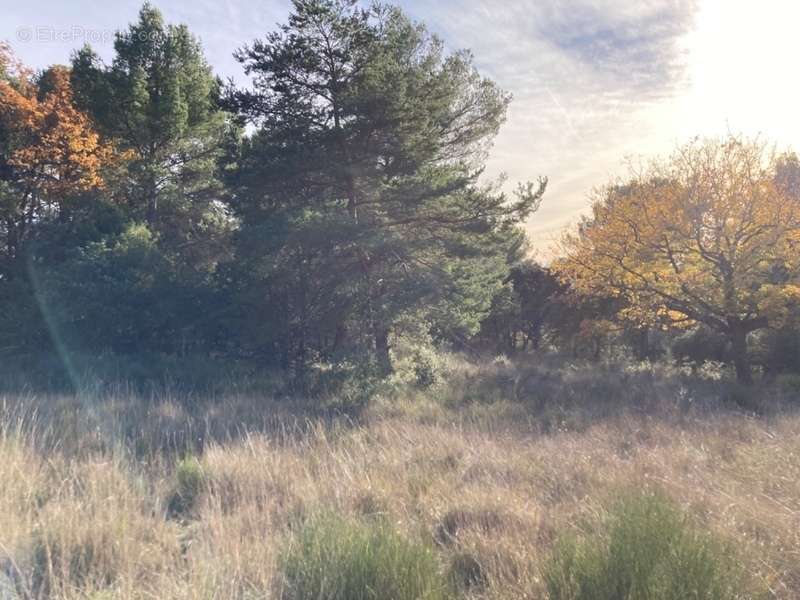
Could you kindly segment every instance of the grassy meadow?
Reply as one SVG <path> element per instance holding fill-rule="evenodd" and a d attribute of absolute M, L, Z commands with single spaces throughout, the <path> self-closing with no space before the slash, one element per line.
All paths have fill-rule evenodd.
<path fill-rule="evenodd" d="M 167 392 L 137 394 L 121 389 L 58 395 L 17 394 L 0 397 L 0 598 L 348 599 L 373 598 L 601 599 L 626 598 L 800 598 L 800 415 L 792 407 L 792 381 L 782 381 L 746 394 L 714 378 L 655 366 L 519 366 L 506 361 L 480 366 L 449 358 L 422 382 L 394 381 L 365 405 L 309 410 L 302 402 L 234 394 L 204 398 Z"/>
<path fill-rule="evenodd" d="M 796 50 L 773 45 L 800 16 L 756 5 L 730 19 L 728 1 L 470 3 L 345 0 L 181 2 L 118 3 L 33 1 L 2 11 L 16 42 L 0 41 L 0 600 L 800 600 L 800 161 L 797 122 Z M 660 157 L 646 155 L 696 128 L 698 133 Z"/>

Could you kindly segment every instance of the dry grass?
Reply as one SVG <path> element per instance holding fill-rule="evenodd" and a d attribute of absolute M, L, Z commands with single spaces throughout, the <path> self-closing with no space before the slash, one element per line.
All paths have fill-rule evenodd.
<path fill-rule="evenodd" d="M 513 397 L 454 407 L 453 392 L 434 387 L 428 394 L 379 401 L 358 419 L 308 418 L 253 398 L 233 398 L 188 409 L 175 400 L 40 398 L 5 398 L 0 437 L 0 589 L 15 587 L 20 597 L 234 599 L 280 597 L 279 557 L 302 523 L 315 514 L 333 512 L 348 518 L 387 522 L 409 539 L 435 544 L 443 572 L 454 570 L 464 597 L 516 599 L 546 597 L 542 571 L 555 541 L 566 532 L 590 532 L 598 526 L 623 489 L 660 488 L 683 508 L 697 525 L 734 544 L 748 582 L 741 595 L 800 598 L 800 417 L 787 410 L 756 418 L 736 411 L 685 409 L 683 400 L 668 401 L 666 410 L 622 410 L 559 415 L 556 426 L 540 427 L 543 417 Z M 196 497 L 180 514 L 171 514 L 169 504 L 176 491 L 176 465 L 192 452 L 202 473 Z"/>

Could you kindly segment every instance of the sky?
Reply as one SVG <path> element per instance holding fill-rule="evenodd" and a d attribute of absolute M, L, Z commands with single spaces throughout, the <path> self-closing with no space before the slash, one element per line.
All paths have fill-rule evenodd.
<path fill-rule="evenodd" d="M 782 147 L 800 148 L 800 70 L 800 2 L 788 0 L 517 0 L 508 2 L 481 0 L 396 0 L 412 18 L 426 23 L 452 50 L 471 48 L 478 69 L 514 95 L 509 115 L 489 157 L 487 177 L 507 176 L 508 186 L 547 175 L 550 183 L 542 206 L 527 225 L 537 253 L 546 261 L 559 232 L 575 223 L 588 208 L 590 192 L 616 176 L 625 176 L 627 162 L 664 154 L 692 137 L 733 133 L 762 137 Z M 0 0 L 0 40 L 7 40 L 24 63 L 37 68 L 68 61 L 71 51 L 87 42 L 107 61 L 112 56 L 113 33 L 135 19 L 141 0 L 116 0 L 104 3 L 93 0 Z M 244 84 L 246 79 L 231 53 L 242 44 L 263 36 L 288 16 L 290 0 L 155 0 L 168 22 L 184 23 L 201 39 L 208 59 L 218 74 Z"/>

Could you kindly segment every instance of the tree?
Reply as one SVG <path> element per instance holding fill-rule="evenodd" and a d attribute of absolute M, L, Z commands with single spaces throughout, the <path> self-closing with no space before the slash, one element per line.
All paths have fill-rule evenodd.
<path fill-rule="evenodd" d="M 491 309 L 487 317 L 481 324 L 481 338 L 492 340 L 498 350 L 512 354 L 519 349 L 523 351 L 531 350 L 539 351 L 547 330 L 557 325 L 557 316 L 564 308 L 566 289 L 547 268 L 518 256 L 511 267 L 504 286 L 493 296 Z"/>
<path fill-rule="evenodd" d="M 46 243 L 52 251 L 49 258 L 69 252 L 65 233 L 70 229 L 72 240 L 76 231 L 105 226 L 96 210 L 99 198 L 105 192 L 107 171 L 122 160 L 112 145 L 100 137 L 88 116 L 75 105 L 68 69 L 53 66 L 37 76 L 15 60 L 8 46 L 0 46 L 0 341 L 0 353 L 7 364 L 24 365 L 29 369 L 53 349 L 53 339 L 33 276 L 43 263 L 40 247 Z"/>
<path fill-rule="evenodd" d="M 0 80 L 19 84 L 29 80 L 32 74 L 15 56 L 10 44 L 4 41 L 0 41 Z"/>
<path fill-rule="evenodd" d="M 510 280 L 519 299 L 521 324 L 524 337 L 524 346 L 539 350 L 545 327 L 552 324 L 553 314 L 558 307 L 557 296 L 563 295 L 565 291 L 560 283 L 552 274 L 549 269 L 533 263 L 526 262 L 518 265 L 511 271 Z"/>
<path fill-rule="evenodd" d="M 537 207 L 546 183 L 524 185 L 514 200 L 478 182 L 486 149 L 503 121 L 510 97 L 474 70 L 469 53 L 445 54 L 442 43 L 393 7 L 377 5 L 362 10 L 354 0 L 296 0 L 288 24 L 236 54 L 253 80 L 253 89 L 228 91 L 228 106 L 258 130 L 240 148 L 231 168 L 232 203 L 242 225 L 237 244 L 237 261 L 251 282 L 246 289 L 264 291 L 251 305 L 256 315 L 274 313 L 277 301 L 295 362 L 303 365 L 314 352 L 332 352 L 349 341 L 362 351 L 369 349 L 382 373 L 390 371 L 390 337 L 395 323 L 404 312 L 428 306 L 427 315 L 443 329 L 476 328 L 489 307 L 493 286 L 502 285 L 508 243 L 518 223 Z"/>
<path fill-rule="evenodd" d="M 35 299 L 48 318 L 47 326 L 66 354 L 94 359 L 124 355 L 128 364 L 140 362 L 156 365 L 159 361 L 212 351 L 207 335 L 214 320 L 209 311 L 223 303 L 215 294 L 217 266 L 229 257 L 233 221 L 223 203 L 224 191 L 218 176 L 218 163 L 230 128 L 226 114 L 218 105 L 220 84 L 205 61 L 199 44 L 184 26 L 165 25 L 158 11 L 145 3 L 135 24 L 116 35 L 114 59 L 110 65 L 103 64 L 87 46 L 74 55 L 67 83 L 72 83 L 74 100 L 105 139 L 112 139 L 124 160 L 117 168 L 103 170 L 105 186 L 92 212 L 84 211 L 81 231 L 68 232 L 62 227 L 37 220 L 35 254 L 28 262 L 30 277 L 35 279 Z"/>
<path fill-rule="evenodd" d="M 778 157 L 775 169 L 775 181 L 779 191 L 796 202 L 800 202 L 800 159 L 795 152 L 788 152 Z"/>
<path fill-rule="evenodd" d="M 226 116 L 218 104 L 220 85 L 204 58 L 200 44 L 183 25 L 165 25 L 159 11 L 146 2 L 140 11 L 138 21 L 116 35 L 114 60 L 110 66 L 104 65 L 88 45 L 76 53 L 72 62 L 72 79 L 78 101 L 92 116 L 100 129 L 130 155 L 125 177 L 118 190 L 127 202 L 133 219 L 145 221 L 150 229 L 161 235 L 161 243 L 201 266 L 214 265 L 224 253 L 224 238 L 229 226 L 219 201 L 223 194 L 216 172 L 228 127 Z"/>
<path fill-rule="evenodd" d="M 762 142 L 730 137 L 723 139 L 696 140 L 678 149 L 668 160 L 656 162 L 640 172 L 633 173 L 630 182 L 609 186 L 600 192 L 594 203 L 592 216 L 583 221 L 577 232 L 564 236 L 563 255 L 554 265 L 561 279 L 583 293 L 617 296 L 625 300 L 624 317 L 637 323 L 653 323 L 676 327 L 698 322 L 723 335 L 730 344 L 739 381 L 751 382 L 747 334 L 780 322 L 799 296 L 797 246 L 800 241 L 800 213 L 797 203 L 789 201 L 783 188 L 776 184 L 777 157 Z"/>
<path fill-rule="evenodd" d="M 68 71 L 62 67 L 53 67 L 36 80 L 27 70 L 15 69 L 16 77 L 9 77 L 9 71 L 5 67 L 6 78 L 0 78 L 0 227 L 6 258 L 15 259 L 33 224 L 47 218 L 64 217 L 66 204 L 74 196 L 104 187 L 102 170 L 116 158 L 113 147 L 99 138 L 87 115 L 75 107 Z M 13 64 L 7 53 L 0 64 Z"/>

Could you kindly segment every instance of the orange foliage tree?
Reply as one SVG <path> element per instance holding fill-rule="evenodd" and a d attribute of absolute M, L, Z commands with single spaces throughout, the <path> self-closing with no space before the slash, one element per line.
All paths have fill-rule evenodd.
<path fill-rule="evenodd" d="M 678 149 L 670 158 L 633 173 L 629 182 L 609 186 L 597 193 L 591 217 L 584 220 L 576 232 L 564 236 L 561 258 L 553 265 L 560 278 L 581 293 L 617 297 L 625 300 L 622 317 L 640 324 L 664 324 L 677 327 L 699 322 L 728 337 L 739 381 L 748 382 L 752 379 L 747 346 L 747 334 L 765 327 L 778 325 L 790 315 L 799 296 L 798 277 L 800 258 L 800 206 L 776 181 L 777 156 L 761 142 L 731 137 L 725 139 L 697 140 Z"/>
<path fill-rule="evenodd" d="M 5 253 L 14 258 L 32 223 L 59 214 L 66 199 L 83 192 L 103 187 L 102 169 L 114 159 L 113 146 L 102 141 L 93 128 L 88 116 L 75 107 L 68 70 L 62 67 L 53 67 L 37 79 L 16 61 L 7 46 L 1 46 L 0 52 L 0 233 L 4 238 Z"/>

